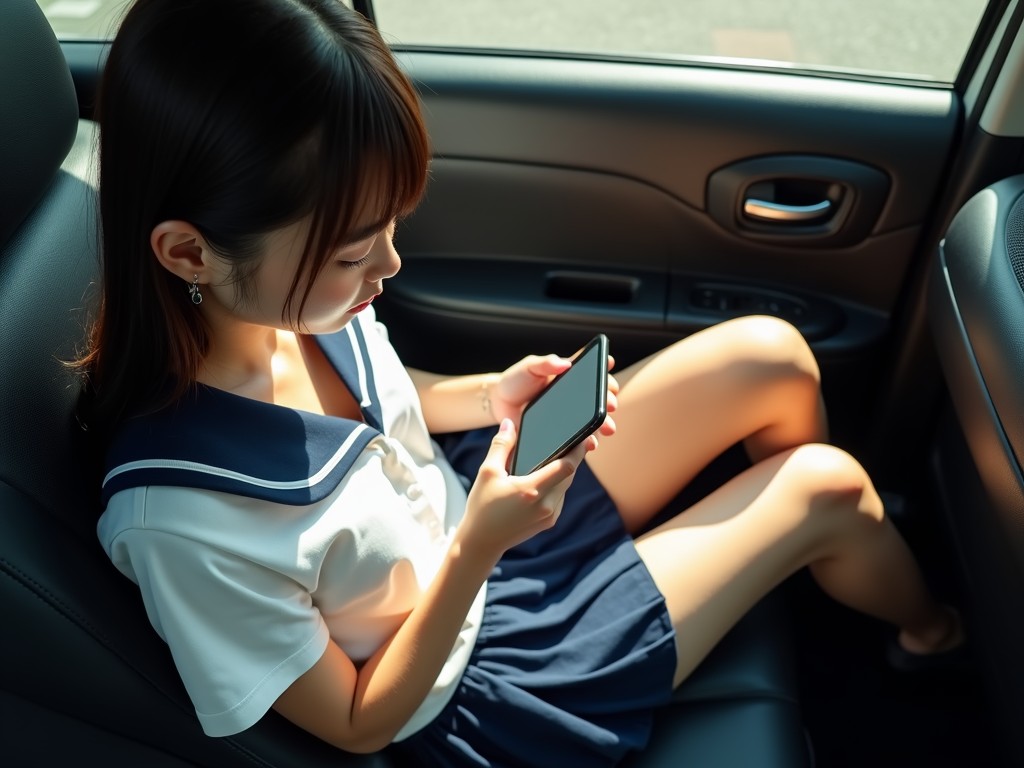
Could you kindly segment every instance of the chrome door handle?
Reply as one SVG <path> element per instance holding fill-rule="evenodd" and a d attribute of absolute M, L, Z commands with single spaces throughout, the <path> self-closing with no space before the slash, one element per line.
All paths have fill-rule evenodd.
<path fill-rule="evenodd" d="M 753 198 L 749 198 L 744 201 L 743 212 L 748 217 L 761 220 L 780 223 L 791 223 L 810 222 L 827 216 L 832 208 L 833 202 L 827 199 L 808 205 L 791 205 Z"/>

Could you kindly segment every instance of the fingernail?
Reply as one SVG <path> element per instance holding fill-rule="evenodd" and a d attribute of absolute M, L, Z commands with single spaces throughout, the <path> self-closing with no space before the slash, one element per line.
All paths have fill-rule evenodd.
<path fill-rule="evenodd" d="M 511 420 L 507 418 L 503 418 L 500 424 L 499 429 L 499 433 L 503 434 L 511 432 L 513 426 Z"/>

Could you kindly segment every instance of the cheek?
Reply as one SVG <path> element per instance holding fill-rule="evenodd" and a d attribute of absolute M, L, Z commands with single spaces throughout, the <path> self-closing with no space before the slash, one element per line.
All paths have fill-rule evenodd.
<path fill-rule="evenodd" d="M 280 318 L 291 284 L 291 276 L 283 275 L 274 275 L 262 273 L 256 283 L 255 291 L 251 293 L 251 301 L 247 303 L 256 311 L 260 313 L 272 313 L 275 317 Z"/>
<path fill-rule="evenodd" d="M 329 265 L 319 279 L 309 297 L 306 307 L 307 312 L 333 313 L 347 310 L 361 294 L 364 284 L 357 271 L 352 269 L 353 275 L 343 268 Z"/>

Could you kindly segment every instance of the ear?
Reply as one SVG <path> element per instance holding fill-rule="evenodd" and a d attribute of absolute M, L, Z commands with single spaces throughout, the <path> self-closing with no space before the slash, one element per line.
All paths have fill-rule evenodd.
<path fill-rule="evenodd" d="M 190 284 L 198 274 L 200 282 L 209 282 L 209 276 L 205 273 L 209 270 L 208 256 L 210 252 L 205 241 L 198 231 L 188 222 L 177 220 L 169 220 L 160 223 L 152 230 L 150 241 L 154 254 L 162 266 L 176 276 Z"/>

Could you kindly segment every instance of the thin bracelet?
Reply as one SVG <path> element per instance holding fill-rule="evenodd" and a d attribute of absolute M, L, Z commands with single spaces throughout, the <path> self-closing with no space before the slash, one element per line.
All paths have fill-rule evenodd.
<path fill-rule="evenodd" d="M 494 379 L 491 377 L 487 377 L 481 384 L 480 395 L 482 412 L 489 414 L 490 418 L 496 420 L 490 396 L 490 385 L 494 383 Z"/>

